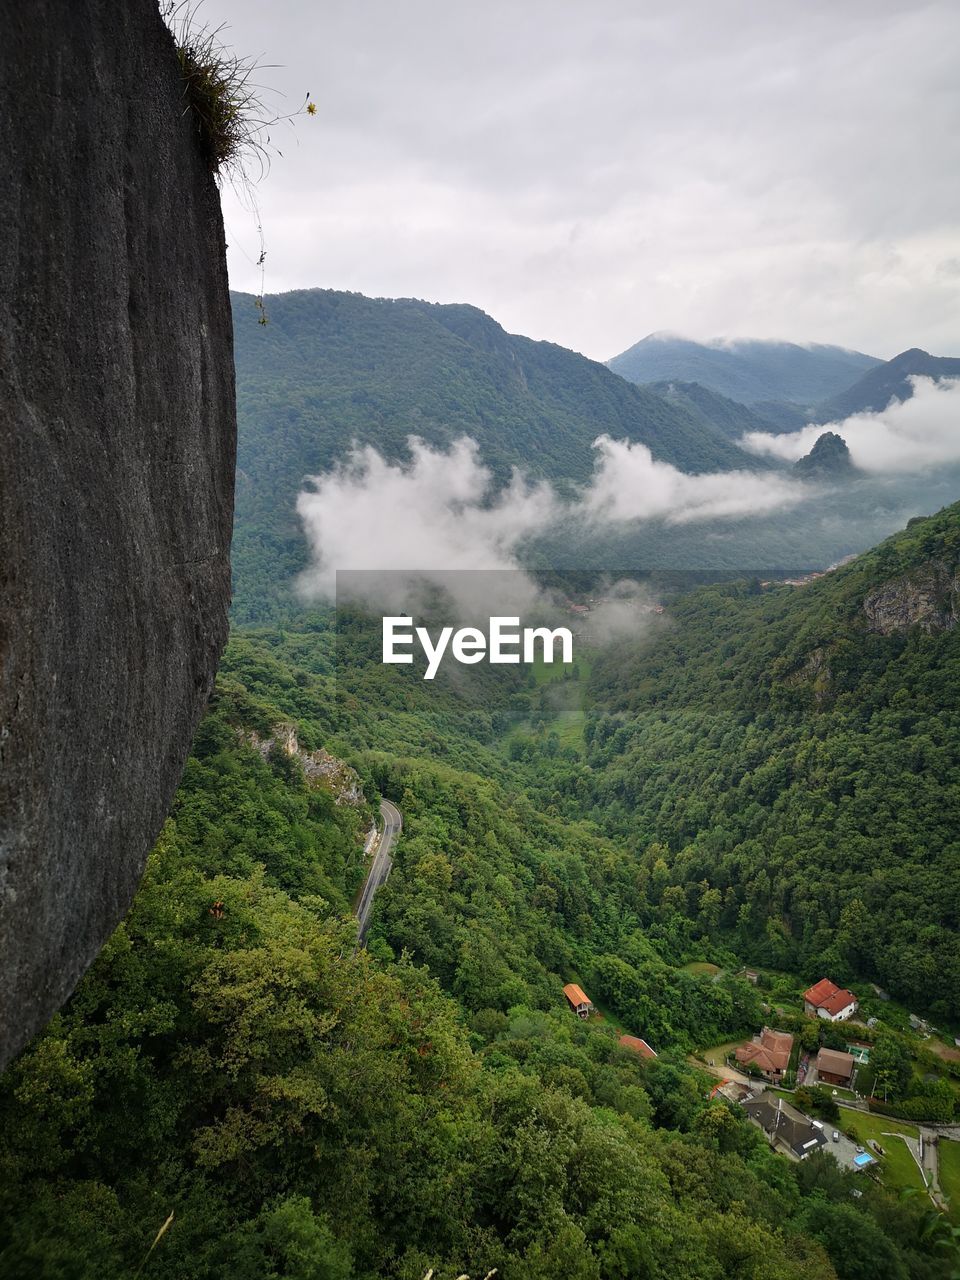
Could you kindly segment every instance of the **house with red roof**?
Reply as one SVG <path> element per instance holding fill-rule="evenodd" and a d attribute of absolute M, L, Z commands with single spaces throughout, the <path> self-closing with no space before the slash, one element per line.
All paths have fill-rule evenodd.
<path fill-rule="evenodd" d="M 850 990 L 840 988 L 829 979 L 824 978 L 804 993 L 804 1010 L 808 1015 L 817 1016 L 827 1021 L 836 1022 L 846 1020 L 858 1010 L 858 1000 Z"/>
<path fill-rule="evenodd" d="M 753 1066 L 759 1069 L 767 1079 L 774 1083 L 779 1083 L 788 1067 L 793 1047 L 794 1037 L 789 1033 L 776 1031 L 765 1026 L 758 1037 L 748 1044 L 739 1047 L 735 1052 L 736 1060 L 743 1066 Z"/>
<path fill-rule="evenodd" d="M 571 983 L 564 986 L 563 992 L 574 1012 L 582 1019 L 587 1019 L 594 1008 L 592 1003 L 582 989 L 576 984 Z"/>

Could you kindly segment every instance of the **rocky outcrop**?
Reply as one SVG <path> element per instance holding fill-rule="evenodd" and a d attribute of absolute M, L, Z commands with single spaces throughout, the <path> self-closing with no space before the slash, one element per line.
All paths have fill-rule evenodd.
<path fill-rule="evenodd" d="M 226 637 L 235 432 L 231 321 L 218 193 L 184 109 L 174 45 L 151 0 L 0 0 L 0 301 L 0 1009 L 0 1062 L 15 1053 L 65 999 L 127 908 L 170 803 Z"/>
<path fill-rule="evenodd" d="M 960 614 L 960 572 L 942 562 L 932 562 L 907 574 L 888 581 L 864 598 L 863 607 L 870 631 L 884 635 L 902 632 L 916 626 L 929 633 L 953 629 Z"/>
<path fill-rule="evenodd" d="M 262 737 L 254 730 L 240 730 L 240 738 L 256 750 L 266 759 L 274 749 L 279 749 L 287 756 L 298 761 L 308 782 L 318 785 L 331 792 L 336 804 L 346 804 L 360 808 L 366 805 L 359 774 L 347 763 L 331 755 L 323 748 L 309 753 L 300 747 L 295 726 L 287 723 L 274 726 L 272 736 Z"/>
<path fill-rule="evenodd" d="M 843 438 L 836 433 L 827 431 L 819 436 L 809 454 L 798 460 L 794 465 L 795 472 L 805 478 L 827 480 L 852 477 L 856 473 L 847 444 Z"/>

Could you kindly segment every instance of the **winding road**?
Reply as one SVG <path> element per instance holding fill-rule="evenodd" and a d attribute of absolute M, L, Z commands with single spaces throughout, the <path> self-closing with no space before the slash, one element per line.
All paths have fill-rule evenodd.
<path fill-rule="evenodd" d="M 358 945 L 363 947 L 376 892 L 387 879 L 392 868 L 391 848 L 402 828 L 402 814 L 389 800 L 381 799 L 381 809 L 384 825 L 359 901 L 356 912 L 358 923 Z"/>

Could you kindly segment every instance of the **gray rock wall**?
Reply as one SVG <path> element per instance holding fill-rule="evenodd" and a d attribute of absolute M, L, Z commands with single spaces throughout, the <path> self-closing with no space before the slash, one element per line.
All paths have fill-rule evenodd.
<path fill-rule="evenodd" d="M 186 116 L 173 43 L 150 0 L 0 0 L 0 1024 L 0 1063 L 16 1052 L 62 1003 L 128 907 L 176 786 L 226 638 L 235 435 L 231 320 L 218 192 Z"/>

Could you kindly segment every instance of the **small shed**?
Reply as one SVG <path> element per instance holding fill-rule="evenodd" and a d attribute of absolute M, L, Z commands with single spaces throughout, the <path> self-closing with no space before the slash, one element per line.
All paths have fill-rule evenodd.
<path fill-rule="evenodd" d="M 564 986 L 563 991 L 565 996 L 574 1012 L 582 1019 L 587 1019 L 594 1008 L 592 1003 L 579 985 L 571 983 Z"/>

